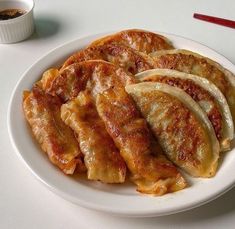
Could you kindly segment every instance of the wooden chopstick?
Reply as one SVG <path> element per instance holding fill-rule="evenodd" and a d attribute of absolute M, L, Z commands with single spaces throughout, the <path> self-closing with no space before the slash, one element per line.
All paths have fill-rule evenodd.
<path fill-rule="evenodd" d="M 216 17 L 206 15 L 195 13 L 194 13 L 193 17 L 197 19 L 205 21 L 216 24 L 232 28 L 235 28 L 235 21 L 230 20 Z"/>

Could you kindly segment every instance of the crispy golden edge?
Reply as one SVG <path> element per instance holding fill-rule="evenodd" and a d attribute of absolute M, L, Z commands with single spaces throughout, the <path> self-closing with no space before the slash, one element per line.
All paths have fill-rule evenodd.
<path fill-rule="evenodd" d="M 143 30 L 133 29 L 129 29 L 131 30 L 126 30 L 110 35 L 98 39 L 91 43 L 89 47 L 93 47 L 98 45 L 109 44 L 117 43 L 118 44 L 122 44 L 137 50 L 138 51 L 148 54 L 159 50 L 167 50 L 172 49 L 174 48 L 170 41 L 165 37 L 161 35 L 151 32 Z"/>

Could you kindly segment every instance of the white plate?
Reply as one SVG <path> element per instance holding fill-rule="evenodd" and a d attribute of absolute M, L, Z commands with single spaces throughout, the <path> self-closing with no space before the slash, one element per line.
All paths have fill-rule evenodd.
<path fill-rule="evenodd" d="M 64 45 L 52 51 L 43 57 L 32 66 L 29 69 L 21 78 L 14 89 L 10 103 L 8 113 L 8 128 L 11 140 L 15 150 L 33 174 L 50 189 L 64 198 L 72 202 L 85 207 L 114 214 L 125 216 L 138 216 L 145 217 L 165 215 L 187 210 L 203 204 L 214 199 L 230 189 L 235 183 L 235 149 L 227 153 L 223 160 L 215 177 L 210 179 L 189 179 L 191 186 L 181 191 L 159 197 L 155 197 L 146 195 L 142 195 L 135 191 L 135 186 L 129 183 L 122 185 L 106 185 L 80 178 L 73 178 L 65 175 L 58 169 L 50 163 L 46 155 L 40 149 L 33 139 L 22 112 L 22 92 L 26 89 L 31 89 L 33 83 L 38 80 L 44 71 L 51 67 L 55 67 L 62 63 L 71 53 L 84 47 L 90 42 L 104 34 L 99 34 L 79 39 Z M 224 57 L 205 46 L 195 42 L 178 36 L 167 34 L 162 34 L 169 38 L 177 48 L 182 48 L 191 50 L 214 59 L 233 72 L 235 72 L 235 66 Z"/>

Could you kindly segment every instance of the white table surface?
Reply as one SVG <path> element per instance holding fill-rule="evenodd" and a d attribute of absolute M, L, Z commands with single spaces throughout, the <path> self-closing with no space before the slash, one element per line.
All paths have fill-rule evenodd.
<path fill-rule="evenodd" d="M 197 41 L 209 46 L 225 56 L 235 64 L 235 30 L 196 20 L 191 17 L 194 12 L 198 12 L 228 18 L 235 20 L 235 0 L 181 0 L 177 1 L 163 0 L 119 0 L 114 1 L 110 0 L 95 1 L 87 0 L 36 0 L 35 13 L 36 31 L 30 39 L 20 43 L 8 45 L 0 44 L 0 156 L 0 228 L 51 228 L 85 228 L 99 228 L 103 229 L 120 228 L 203 228 L 235 228 L 235 188 L 208 204 L 186 212 L 173 215 L 155 218 L 121 218 L 85 209 L 67 202 L 50 191 L 38 181 L 18 158 L 12 148 L 7 131 L 6 113 L 11 93 L 20 76 L 39 58 L 50 50 L 71 40 L 91 34 L 128 28 L 142 28 L 180 35 Z"/>

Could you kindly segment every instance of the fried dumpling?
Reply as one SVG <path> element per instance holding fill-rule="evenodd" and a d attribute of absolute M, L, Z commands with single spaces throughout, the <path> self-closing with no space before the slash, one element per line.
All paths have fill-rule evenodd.
<path fill-rule="evenodd" d="M 96 101 L 96 108 L 98 113 L 105 125 L 107 131 L 114 141 L 129 169 L 133 167 L 132 171 L 133 181 L 137 184 L 139 192 L 161 195 L 168 192 L 173 192 L 182 189 L 186 186 L 186 182 L 174 165 L 166 159 L 164 155 L 159 153 L 156 160 L 152 154 L 157 153 L 157 144 L 152 143 L 149 130 L 144 119 L 133 120 L 129 125 L 127 122 L 132 119 L 125 120 L 124 117 L 129 113 L 133 113 L 134 117 L 141 117 L 136 109 L 134 104 L 129 95 L 124 91 L 124 86 L 136 82 L 135 78 L 114 65 L 103 61 L 86 61 L 68 66 L 54 81 L 50 92 L 58 95 L 65 101 L 71 100 L 77 97 L 82 91 L 88 91 L 91 95 L 92 100 Z M 111 89 L 116 91 L 116 96 L 120 100 L 115 102 L 116 97 L 113 97 L 112 106 L 103 105 L 104 100 L 100 100 L 102 93 Z M 116 118 L 121 115 L 120 123 L 123 119 L 126 122 L 122 128 L 116 127 Z M 129 145 L 129 153 L 130 161 L 128 158 L 128 153 L 124 158 L 122 151 L 126 145 Z M 118 146 L 115 136 L 118 137 L 123 140 Z M 108 130 L 105 121 L 107 117 L 110 123 Z M 101 109 L 106 109 L 110 108 L 109 113 Z M 135 158 L 133 162 L 130 159 Z M 145 168 L 148 163 L 147 170 Z M 119 130 L 124 131 L 120 133 Z M 109 133 L 113 130 L 112 134 Z"/>
<path fill-rule="evenodd" d="M 144 82 L 138 84 L 126 86 L 126 91 L 131 95 L 142 114 L 146 119 L 163 150 L 170 160 L 183 169 L 191 175 L 197 177 L 211 177 L 215 175 L 217 167 L 219 155 L 219 144 L 216 138 L 213 128 L 206 115 L 195 101 L 181 89 L 160 83 Z"/>
<path fill-rule="evenodd" d="M 54 80 L 50 89 L 48 89 L 48 92 L 53 95 L 58 95 L 63 101 L 67 101 L 71 99 L 76 97 L 80 92 L 86 89 L 90 91 L 92 96 L 95 97 L 99 93 L 111 87 L 115 86 L 124 86 L 128 84 L 135 83 L 136 81 L 134 76 L 126 73 L 124 70 L 110 63 L 104 61 L 98 60 L 93 60 L 89 61 L 85 61 L 80 63 L 76 63 L 69 66 L 62 71 L 61 71 L 59 76 Z"/>
<path fill-rule="evenodd" d="M 172 69 L 200 76 L 206 78 L 217 86 L 226 98 L 232 114 L 234 125 L 235 123 L 235 76 L 230 72 L 219 64 L 212 60 L 208 58 L 187 50 L 179 50 L 175 50 L 163 51 L 153 54 L 154 59 L 158 68 L 163 68 Z"/>
<path fill-rule="evenodd" d="M 61 110 L 61 117 L 64 122 L 74 130 L 77 136 L 81 151 L 84 155 L 84 162 L 86 166 L 88 179 L 93 180 L 98 180 L 104 183 L 123 183 L 125 180 L 126 170 L 126 166 L 124 161 L 114 143 L 112 139 L 106 131 L 105 126 L 103 122 L 100 118 L 98 114 L 94 103 L 91 97 L 87 91 L 83 91 L 79 93 L 78 97 L 75 98 L 62 105 Z"/>
<path fill-rule="evenodd" d="M 92 60 L 102 60 L 110 62 L 120 67 L 121 67 L 132 74 L 135 74 L 142 71 L 154 68 L 154 62 L 152 58 L 147 55 L 146 55 L 126 46 L 119 44 L 105 44 L 101 45 L 98 45 L 90 47 L 89 47 L 74 54 L 67 59 L 63 65 L 62 68 L 63 69 L 70 65 L 74 63 L 78 63 L 83 61 Z"/>
<path fill-rule="evenodd" d="M 159 195 L 170 192 L 174 192 L 182 189 L 186 186 L 186 182 L 180 173 L 172 163 L 162 154 L 160 149 L 156 149 L 156 144 L 151 137 L 151 135 L 146 122 L 141 116 L 135 105 L 135 104 L 131 97 L 125 92 L 124 88 L 111 88 L 97 95 L 96 104 L 98 112 L 105 124 L 107 130 L 110 135 L 119 149 L 122 157 L 123 157 L 131 173 L 131 180 L 137 185 L 137 189 L 139 192 Z"/>
<path fill-rule="evenodd" d="M 218 88 L 211 82 L 204 78 L 194 75 L 184 73 L 173 70 L 167 69 L 155 69 L 151 70 L 145 71 L 136 75 L 137 79 L 144 81 L 164 83 L 172 86 L 180 88 L 183 90 L 195 100 L 207 115 L 212 124 L 217 137 L 220 143 L 221 151 L 229 150 L 231 141 L 234 135 L 234 129 L 233 122 L 231 114 L 229 107 L 225 98 Z"/>
<path fill-rule="evenodd" d="M 99 39 L 93 42 L 90 46 L 95 46 L 103 44 L 113 44 L 111 43 L 123 44 L 136 50 L 147 54 L 160 50 L 165 50 L 172 49 L 174 48 L 170 42 L 167 38 L 161 35 L 151 32 L 143 30 L 135 29 L 131 29 L 129 30 L 125 30 Z"/>
<path fill-rule="evenodd" d="M 23 108 L 25 116 L 32 130 L 34 136 L 40 145 L 43 151 L 47 153 L 48 156 L 52 163 L 58 166 L 64 173 L 69 174 L 73 174 L 76 168 L 77 169 L 83 172 L 85 168 L 82 160 L 83 156 L 81 152 L 77 141 L 72 130 L 66 125 L 65 125 L 60 116 L 60 108 L 62 104 L 60 100 L 57 96 L 52 96 L 44 92 L 41 88 L 36 85 L 33 88 L 31 92 L 25 93 L 23 104 Z"/>

